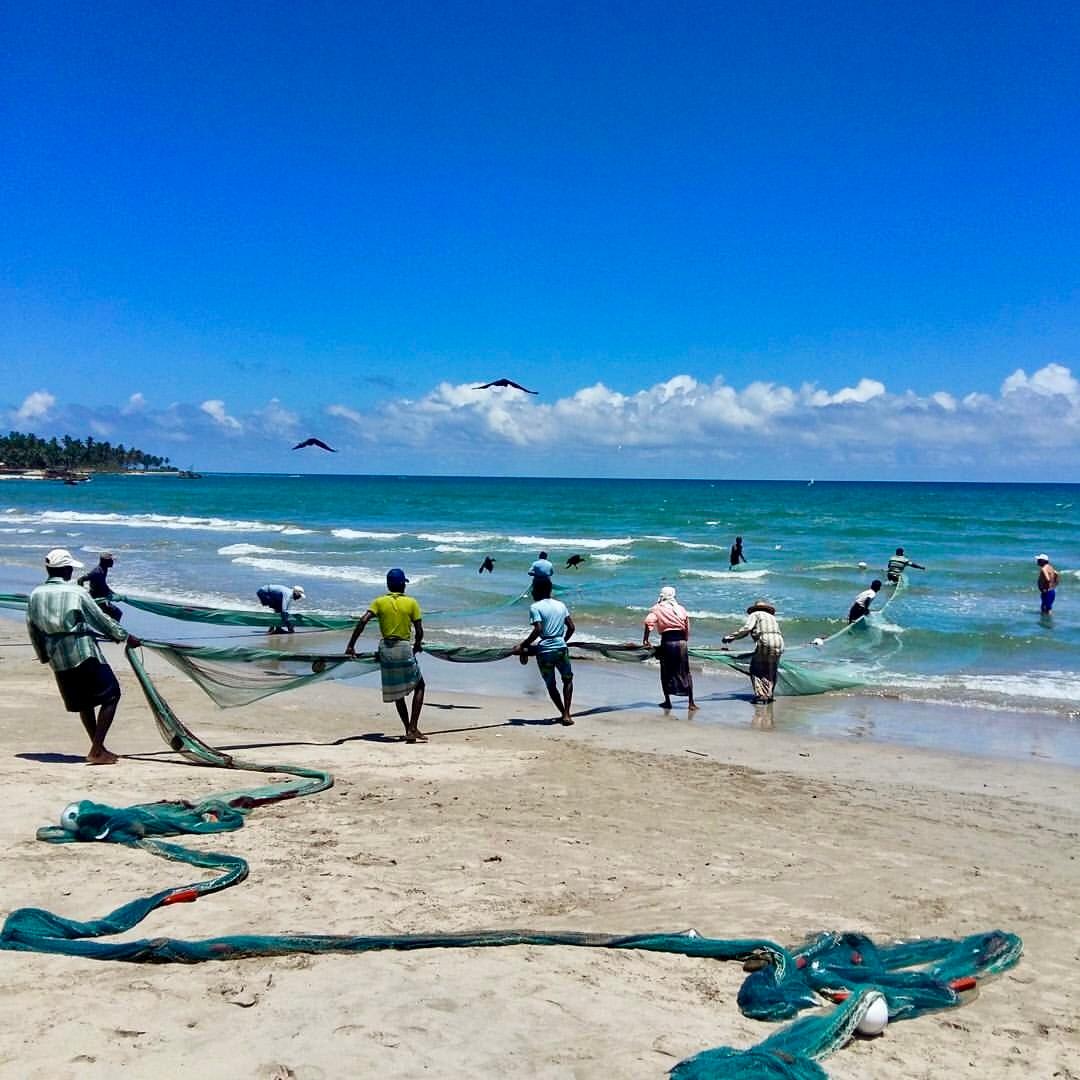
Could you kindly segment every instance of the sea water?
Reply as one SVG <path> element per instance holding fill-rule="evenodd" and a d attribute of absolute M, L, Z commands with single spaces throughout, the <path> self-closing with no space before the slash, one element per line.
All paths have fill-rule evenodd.
<path fill-rule="evenodd" d="M 117 556 L 110 580 L 117 591 L 215 606 L 256 607 L 255 592 L 263 584 L 304 585 L 307 609 L 356 613 L 382 590 L 388 567 L 404 567 L 432 638 L 499 645 L 519 639 L 527 628 L 525 602 L 514 603 L 529 583 L 526 570 L 541 549 L 548 551 L 582 637 L 613 642 L 640 641 L 642 618 L 663 584 L 672 584 L 691 615 L 693 644 L 713 644 L 742 621 L 746 606 L 762 596 L 775 603 L 789 648 L 840 630 L 852 600 L 883 568 L 897 545 L 928 569 L 908 571 L 909 588 L 875 621 L 881 647 L 860 659 L 873 679 L 866 692 L 1053 715 L 1074 724 L 1080 701 L 1080 485 L 842 483 L 245 475 L 210 475 L 198 480 L 144 476 L 101 476 L 75 487 L 48 482 L 8 481 L 0 485 L 0 591 L 23 591 L 38 580 L 45 550 L 64 545 L 90 566 L 103 548 Z M 1053 616 L 1040 617 L 1034 556 L 1045 550 L 1063 575 Z M 731 571 L 728 549 L 738 533 L 749 562 Z M 484 556 L 495 558 L 494 574 L 477 573 Z M 191 636 L 190 625 L 171 623 L 177 635 Z M 567 557 L 584 556 L 578 569 L 565 568 Z"/>

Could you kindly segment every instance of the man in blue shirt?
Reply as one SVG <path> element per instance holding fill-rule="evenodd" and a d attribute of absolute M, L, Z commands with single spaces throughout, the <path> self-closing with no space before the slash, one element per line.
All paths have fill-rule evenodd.
<path fill-rule="evenodd" d="M 571 709 L 573 685 L 573 673 L 569 657 L 567 643 L 575 631 L 574 623 L 565 604 L 551 597 L 552 586 L 550 576 L 539 574 L 534 577 L 532 592 L 534 601 L 529 610 L 529 617 L 532 627 L 531 634 L 512 650 L 526 662 L 531 643 L 538 642 L 534 650 L 540 672 L 552 701 L 560 713 L 560 723 L 566 726 L 572 725 Z M 562 677 L 562 695 L 556 684 L 556 671 Z"/>
<path fill-rule="evenodd" d="M 554 567 L 548 558 L 548 553 L 540 550 L 538 559 L 534 562 L 528 571 L 529 575 L 537 579 L 542 577 L 550 580 L 554 571 Z"/>

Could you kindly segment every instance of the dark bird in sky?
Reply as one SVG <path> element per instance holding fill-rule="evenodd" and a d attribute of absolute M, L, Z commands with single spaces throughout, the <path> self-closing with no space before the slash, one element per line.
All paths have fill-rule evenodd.
<path fill-rule="evenodd" d="M 529 394 L 537 395 L 537 391 L 530 390 L 511 380 L 505 378 L 501 378 L 473 388 L 479 390 L 495 387 L 513 388 Z"/>
<path fill-rule="evenodd" d="M 485 572 L 492 573 L 494 568 L 495 559 L 487 555 L 483 561 L 477 572 L 481 574 Z"/>
<path fill-rule="evenodd" d="M 317 438 L 311 437 L 295 445 L 292 449 L 297 450 L 311 446 L 316 446 L 326 451 L 333 452 L 337 452 L 334 448 Z"/>
<path fill-rule="evenodd" d="M 575 554 L 566 559 L 566 568 L 576 568 L 585 562 L 585 557 L 579 554 Z"/>

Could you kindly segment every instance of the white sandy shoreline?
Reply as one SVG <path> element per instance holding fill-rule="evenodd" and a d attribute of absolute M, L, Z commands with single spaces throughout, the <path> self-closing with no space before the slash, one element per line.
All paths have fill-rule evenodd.
<path fill-rule="evenodd" d="M 330 768 L 338 783 L 324 795 L 253 812 L 245 829 L 192 844 L 245 855 L 253 870 L 248 882 L 217 896 L 155 913 L 136 936 L 205 937 L 234 932 L 397 932 L 527 927 L 626 932 L 693 927 L 713 936 L 764 936 L 791 943 L 820 928 L 858 929 L 888 937 L 962 934 L 997 927 L 1022 934 L 1027 954 L 1015 970 L 987 984 L 969 1008 L 891 1026 L 884 1038 L 851 1046 L 823 1063 L 832 1078 L 1080 1075 L 1080 981 L 1070 937 L 1080 915 L 1078 770 L 1037 762 L 1007 762 L 875 743 L 662 719 L 655 711 L 594 712 L 569 730 L 534 723 L 551 712 L 538 696 L 482 699 L 432 688 L 425 747 L 397 743 L 398 724 L 375 690 L 327 684 L 223 714 L 192 685 L 157 663 L 164 693 L 191 726 L 216 745 L 245 745 L 247 756 Z M 360 957 L 300 957 L 181 967 L 139 966 L 3 953 L 0 972 L 0 1075 L 15 1077 L 166 1077 L 193 1070 L 205 1077 L 473 1076 L 660 1077 L 677 1060 L 710 1045 L 751 1045 L 775 1029 L 740 1017 L 734 999 L 744 973 L 736 966 L 659 956 L 517 948 Z M 191 871 L 137 852 L 101 845 L 51 846 L 34 841 L 34 830 L 79 796 L 119 805 L 241 787 L 242 776 L 176 765 L 163 750 L 128 671 L 116 664 L 125 688 L 113 749 L 146 756 L 101 770 L 77 764 L 85 746 L 77 721 L 62 712 L 50 674 L 19 650 L 4 650 L 0 664 L 0 731 L 10 780 L 0 907 L 44 906 L 78 918 L 95 918 L 136 895 L 190 879 Z M 602 705 L 581 688 L 582 711 Z"/>

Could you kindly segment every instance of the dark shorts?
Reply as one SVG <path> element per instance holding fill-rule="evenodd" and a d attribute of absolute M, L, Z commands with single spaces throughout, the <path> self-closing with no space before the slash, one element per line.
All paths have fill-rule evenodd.
<path fill-rule="evenodd" d="M 1052 610 L 1056 596 L 1056 589 L 1048 589 L 1041 592 L 1041 612 L 1048 613 Z"/>
<path fill-rule="evenodd" d="M 114 673 L 109 665 L 92 657 L 73 669 L 53 672 L 67 711 L 78 712 L 116 701 L 121 697 L 121 691 Z"/>
<path fill-rule="evenodd" d="M 545 683 L 554 684 L 556 671 L 560 674 L 564 683 L 572 681 L 573 673 L 567 648 L 553 650 L 537 651 L 536 655 L 537 665 L 541 675 Z"/>

